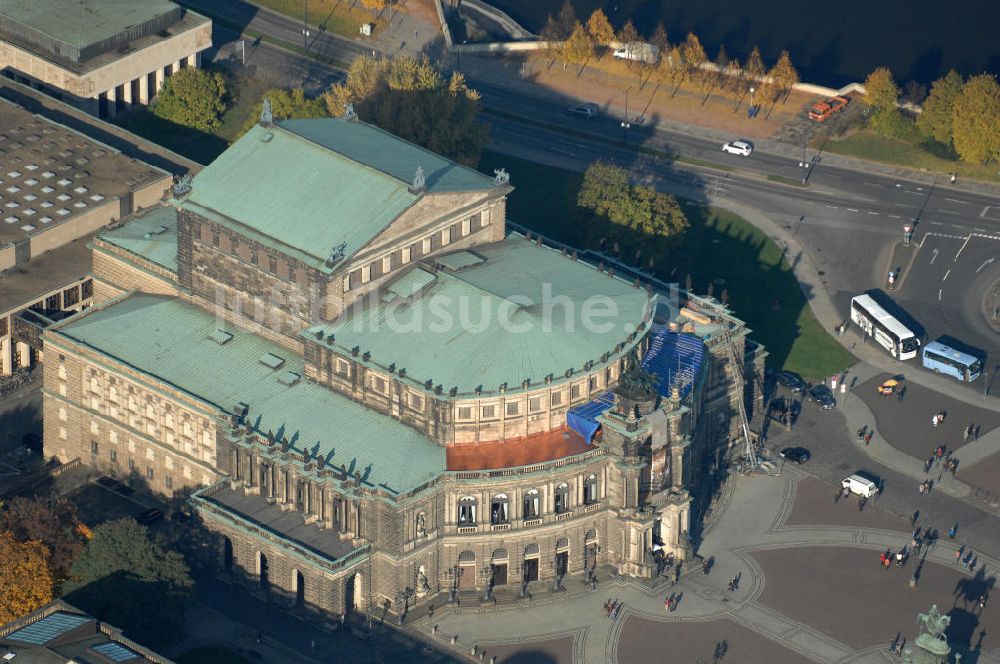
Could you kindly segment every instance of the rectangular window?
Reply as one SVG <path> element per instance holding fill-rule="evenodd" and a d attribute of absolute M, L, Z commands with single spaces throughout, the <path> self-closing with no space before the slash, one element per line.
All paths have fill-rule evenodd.
<path fill-rule="evenodd" d="M 519 413 L 519 402 L 514 402 L 512 403 L 506 403 L 506 417 L 516 417 Z"/>
<path fill-rule="evenodd" d="M 258 265 L 258 259 L 259 261 L 257 246 L 251 246 L 249 251 L 249 255 L 250 261 L 252 265 Z"/>
<path fill-rule="evenodd" d="M 471 216 L 473 227 L 481 228 L 489 224 L 488 218 L 484 220 L 482 212 L 478 212 Z"/>
<path fill-rule="evenodd" d="M 581 393 L 581 386 L 579 384 L 571 386 L 571 399 L 576 399 L 580 397 Z"/>
<path fill-rule="evenodd" d="M 295 282 L 297 278 L 296 269 L 289 264 L 288 271 L 288 280 L 291 282 Z"/>
<path fill-rule="evenodd" d="M 458 410 L 458 419 L 463 420 L 472 420 L 472 407 L 460 407 Z"/>
<path fill-rule="evenodd" d="M 164 480 L 166 488 L 172 488 L 173 485 L 171 476 L 166 476 Z"/>
<path fill-rule="evenodd" d="M 93 455 L 97 455 L 99 451 L 99 445 L 97 441 L 95 440 L 91 440 L 91 452 Z"/>
<path fill-rule="evenodd" d="M 591 391 L 593 391 L 597 389 L 598 385 L 598 380 L 597 376 L 591 376 L 589 380 L 589 387 Z"/>
<path fill-rule="evenodd" d="M 562 390 L 557 392 L 552 392 L 550 397 L 552 406 L 555 407 L 562 405 L 563 399 L 563 394 Z"/>
<path fill-rule="evenodd" d="M 386 383 L 384 379 L 375 375 L 372 380 L 372 385 L 375 390 L 380 393 L 386 393 Z"/>
<path fill-rule="evenodd" d="M 488 405 L 482 407 L 482 419 L 494 419 L 496 416 L 496 405 Z"/>
<path fill-rule="evenodd" d="M 111 448 L 110 453 L 110 460 L 114 463 L 118 462 L 117 461 L 117 450 Z"/>
<path fill-rule="evenodd" d="M 153 467 L 149 466 L 147 466 L 146 471 L 146 478 L 149 480 L 153 480 L 154 476 L 154 471 Z"/>
<path fill-rule="evenodd" d="M 533 397 L 529 399 L 529 412 L 538 412 L 541 408 L 541 397 Z"/>
<path fill-rule="evenodd" d="M 277 274 L 278 268 L 278 262 L 276 256 L 268 256 L 268 270 L 273 274 Z"/>
<path fill-rule="evenodd" d="M 212 239 L 212 244 L 216 247 L 220 247 L 221 243 L 220 233 L 216 230 L 213 230 L 211 235 Z"/>
<path fill-rule="evenodd" d="M 128 463 L 128 468 L 130 473 L 135 471 L 135 464 L 134 459 L 129 458 Z"/>
<path fill-rule="evenodd" d="M 419 411 L 421 411 L 423 406 L 423 397 L 416 395 L 410 395 L 410 404 L 412 409 Z"/>

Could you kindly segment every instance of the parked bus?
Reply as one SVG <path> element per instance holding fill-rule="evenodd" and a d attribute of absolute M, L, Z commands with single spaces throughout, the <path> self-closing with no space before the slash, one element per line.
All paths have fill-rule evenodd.
<path fill-rule="evenodd" d="M 938 373 L 946 374 L 961 381 L 971 382 L 977 379 L 981 372 L 981 362 L 977 357 L 957 350 L 939 341 L 932 341 L 923 348 L 922 355 L 922 362 L 924 367 Z"/>
<path fill-rule="evenodd" d="M 911 330 L 890 314 L 869 295 L 863 294 L 853 298 L 851 302 L 851 320 L 858 325 L 865 336 L 873 339 L 897 359 L 904 360 L 914 358 L 920 345 L 920 340 Z"/>

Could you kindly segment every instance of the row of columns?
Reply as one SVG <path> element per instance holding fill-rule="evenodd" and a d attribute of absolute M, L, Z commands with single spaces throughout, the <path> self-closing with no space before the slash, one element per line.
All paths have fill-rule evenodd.
<path fill-rule="evenodd" d="M 100 115 L 100 104 L 102 97 L 106 100 L 107 119 L 112 119 L 117 116 L 119 100 L 126 109 L 134 104 L 145 105 L 158 93 L 167 77 L 185 67 L 199 67 L 201 63 L 201 53 L 199 52 L 178 60 L 171 64 L 157 69 L 125 83 L 111 88 L 91 98 L 92 112 L 96 115 Z M 150 81 L 153 77 L 153 86 L 151 90 Z"/>
<path fill-rule="evenodd" d="M 329 528 L 333 528 L 350 537 L 360 537 L 362 532 L 362 516 L 361 501 L 340 496 L 319 484 L 299 477 L 289 468 L 280 468 L 271 461 L 263 460 L 257 455 L 243 449 L 235 449 L 233 455 L 231 471 L 233 478 L 244 482 L 247 489 L 256 489 L 255 493 L 280 504 L 293 506 L 307 516 L 315 516 Z"/>
<path fill-rule="evenodd" d="M 30 368 L 32 355 L 30 346 L 24 342 L 16 341 L 10 336 L 0 338 L 0 376 L 10 376 L 16 369 Z"/>

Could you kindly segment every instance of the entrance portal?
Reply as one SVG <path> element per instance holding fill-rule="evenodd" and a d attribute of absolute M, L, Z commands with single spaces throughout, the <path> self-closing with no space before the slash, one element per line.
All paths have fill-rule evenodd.
<path fill-rule="evenodd" d="M 537 581 L 539 572 L 539 563 L 538 558 L 533 558 L 529 559 L 526 559 L 524 563 L 525 571 L 525 579 L 529 582 Z"/>
<path fill-rule="evenodd" d="M 508 581 L 508 565 L 505 561 L 504 563 L 498 563 L 494 565 L 493 586 L 501 585 L 506 585 Z"/>

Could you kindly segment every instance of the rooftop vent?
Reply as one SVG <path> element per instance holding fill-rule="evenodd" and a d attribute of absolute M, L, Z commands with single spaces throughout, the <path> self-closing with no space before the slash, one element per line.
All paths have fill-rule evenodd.
<path fill-rule="evenodd" d="M 278 382 L 284 385 L 288 386 L 292 386 L 298 383 L 302 377 L 299 373 L 288 371 L 281 374 L 278 378 Z"/>
<path fill-rule="evenodd" d="M 233 337 L 233 334 L 222 330 L 217 329 L 208 335 L 208 338 L 220 345 L 223 345 L 230 341 Z"/>
<path fill-rule="evenodd" d="M 272 353 L 266 353 L 259 358 L 260 363 L 272 369 L 277 369 L 284 365 L 285 361 L 284 359 Z"/>
<path fill-rule="evenodd" d="M 153 236 L 162 234 L 167 231 L 167 226 L 160 226 L 145 233 L 144 236 L 145 239 L 149 239 Z"/>

